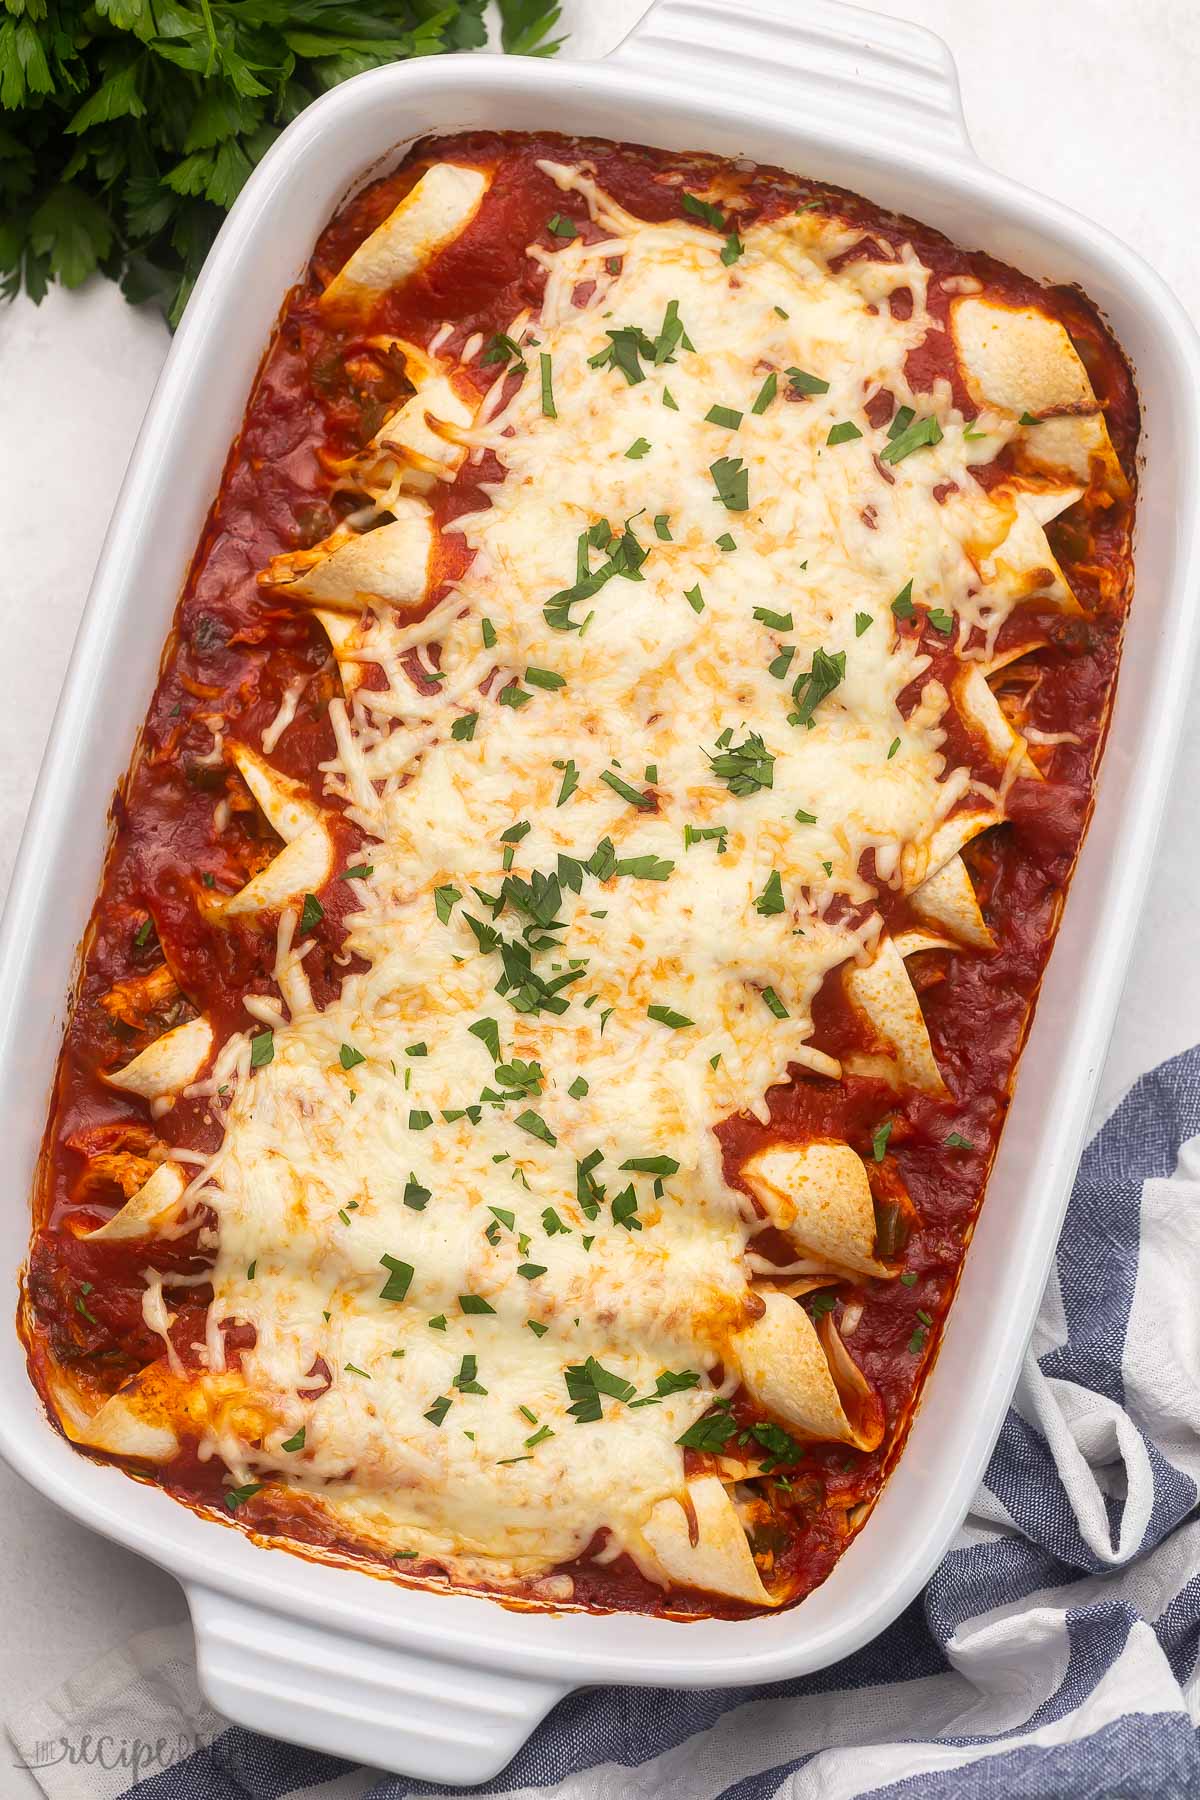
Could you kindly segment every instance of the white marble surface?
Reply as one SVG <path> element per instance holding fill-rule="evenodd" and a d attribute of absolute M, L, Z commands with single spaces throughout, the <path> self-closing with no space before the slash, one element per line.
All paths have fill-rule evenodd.
<path fill-rule="evenodd" d="M 929 26 L 947 39 L 959 64 L 969 127 L 979 154 L 992 165 L 1081 209 L 1131 243 L 1170 281 L 1194 315 L 1200 315 L 1200 250 L 1194 224 L 1195 169 L 1200 163 L 1200 119 L 1193 93 L 1200 62 L 1200 9 L 1183 0 L 876 0 L 876 10 Z M 77 620 L 123 470 L 168 343 L 160 321 L 126 307 L 114 289 L 96 282 L 74 297 L 54 292 L 38 310 L 22 300 L 0 315 L 0 609 L 8 704 L 0 714 L 0 892 L 7 880 Z M 0 1690 L 9 1708 L 55 1684 L 133 1632 L 183 1616 L 182 1597 L 172 1580 L 59 1515 L 0 1465 Z M 1106 1109 L 1138 1073 L 1200 1037 L 1200 957 L 1195 955 L 1192 893 L 1200 870 L 1200 837 L 1195 830 L 1195 777 L 1200 768 L 1200 712 L 1193 710 L 1146 918 L 1104 1077 L 1100 1102 Z M 564 0 L 575 55 L 601 55 L 645 12 L 647 0 Z M 0 1752 L 0 1800 L 38 1791 Z"/>

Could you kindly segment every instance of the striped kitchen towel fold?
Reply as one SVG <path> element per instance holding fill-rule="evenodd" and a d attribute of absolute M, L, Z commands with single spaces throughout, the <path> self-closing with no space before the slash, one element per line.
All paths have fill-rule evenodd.
<path fill-rule="evenodd" d="M 518 1800 L 1006 1800 L 1179 1800 L 1199 1794 L 1200 1637 L 1200 1046 L 1140 1079 L 1085 1151 L 1053 1272 L 1013 1404 L 970 1518 L 923 1595 L 885 1634 L 847 1661 L 811 1677 L 766 1688 L 697 1692 L 618 1688 L 578 1692 L 561 1702 L 501 1776 L 477 1792 Z M 16 1756 L 53 1800 L 390 1800 L 461 1792 L 357 1767 L 229 1726 L 198 1695 L 189 1633 L 148 1633 L 7 1723 Z"/>

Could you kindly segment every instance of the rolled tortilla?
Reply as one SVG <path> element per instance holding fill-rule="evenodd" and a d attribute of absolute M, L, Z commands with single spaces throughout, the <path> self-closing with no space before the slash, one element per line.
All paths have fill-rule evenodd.
<path fill-rule="evenodd" d="M 233 743 L 229 747 L 231 757 L 273 830 L 287 843 L 294 842 L 307 828 L 322 819 L 322 810 L 312 798 L 307 787 L 275 770 L 263 757 L 243 744 Z"/>
<path fill-rule="evenodd" d="M 898 1268 L 876 1259 L 874 1252 L 876 1231 L 873 1199 L 864 1162 L 847 1143 L 833 1140 L 817 1140 L 804 1144 L 777 1143 L 757 1153 L 740 1170 L 742 1178 L 763 1207 L 769 1221 L 796 1245 L 802 1259 L 811 1258 L 813 1271 L 846 1271 L 884 1278 L 894 1275 Z"/>
<path fill-rule="evenodd" d="M 873 1449 L 882 1438 L 883 1418 L 868 1384 L 853 1362 L 826 1315 L 820 1337 L 803 1306 L 781 1294 L 764 1293 L 764 1315 L 732 1338 L 731 1350 L 745 1388 L 763 1409 L 793 1430 L 811 1438 L 844 1442 L 862 1449 Z"/>
<path fill-rule="evenodd" d="M 960 715 L 976 735 L 984 741 L 995 761 L 1005 770 L 1015 761 L 1019 774 L 1039 781 L 1044 778 L 1031 757 L 1025 739 L 1014 728 L 1004 713 L 979 664 L 967 664 L 956 674 L 952 686 L 953 699 Z"/>
<path fill-rule="evenodd" d="M 323 819 L 308 826 L 240 890 L 230 896 L 206 897 L 206 913 L 215 920 L 262 913 L 279 912 L 289 905 L 302 902 L 307 894 L 314 893 L 328 881 L 333 873 L 334 847 L 332 836 Z"/>
<path fill-rule="evenodd" d="M 913 910 L 922 921 L 936 928 L 961 944 L 982 950 L 994 949 L 995 941 L 984 920 L 969 873 L 961 856 L 956 853 L 911 893 L 910 902 Z"/>
<path fill-rule="evenodd" d="M 431 166 L 387 218 L 361 243 L 326 288 L 320 302 L 323 311 L 346 314 L 364 311 L 382 294 L 405 281 L 434 258 L 473 218 L 490 184 L 490 176 L 478 170 L 451 163 L 438 163 Z"/>
<path fill-rule="evenodd" d="M 963 378 L 974 401 L 1035 422 L 1022 425 L 1013 443 L 1018 468 L 1100 487 L 1114 497 L 1123 497 L 1129 492 L 1087 371 L 1061 321 L 1033 306 L 1011 306 L 986 296 L 962 296 L 951 303 L 950 324 Z"/>
<path fill-rule="evenodd" d="M 762 1583 L 738 1514 L 721 1479 L 714 1473 L 687 1482 L 687 1506 L 674 1496 L 657 1502 L 642 1529 L 643 1545 L 634 1550 L 635 1559 L 645 1574 L 667 1586 L 688 1587 L 761 1606 L 778 1604 Z"/>
<path fill-rule="evenodd" d="M 429 589 L 435 532 L 429 505 L 414 497 L 401 496 L 392 507 L 393 521 L 361 534 L 341 527 L 330 538 L 308 550 L 292 552 L 276 557 L 258 577 L 260 585 L 279 588 L 288 596 L 323 607 L 355 612 L 379 602 L 405 608 L 423 601 Z"/>
<path fill-rule="evenodd" d="M 208 1020 L 202 1016 L 166 1031 L 122 1069 L 101 1074 L 108 1085 L 150 1101 L 176 1094 L 198 1078 L 212 1051 L 214 1035 Z"/>
<path fill-rule="evenodd" d="M 162 1162 L 113 1217 L 97 1228 L 84 1234 L 88 1241 L 122 1241 L 152 1236 L 158 1227 L 174 1215 L 187 1184 L 177 1163 Z"/>
<path fill-rule="evenodd" d="M 907 1087 L 940 1097 L 947 1091 L 935 1059 L 918 999 L 894 939 L 884 935 L 872 961 L 865 966 L 849 965 L 843 975 L 844 991 L 852 1007 L 867 1021 L 883 1054 L 845 1057 L 844 1066 L 853 1072 L 880 1074 L 898 1088 Z"/>

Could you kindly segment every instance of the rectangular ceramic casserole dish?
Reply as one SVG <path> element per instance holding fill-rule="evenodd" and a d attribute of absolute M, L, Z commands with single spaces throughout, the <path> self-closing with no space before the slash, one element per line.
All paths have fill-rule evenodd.
<path fill-rule="evenodd" d="M 156 1490 L 79 1456 L 45 1419 L 14 1332 L 0 1348 L 0 1449 L 24 1478 L 75 1516 L 173 1572 L 188 1591 L 206 1693 L 233 1720 L 354 1759 L 456 1784 L 483 1781 L 502 1767 L 556 1699 L 580 1684 L 741 1685 L 799 1675 L 838 1660 L 881 1631 L 913 1596 L 944 1552 L 977 1486 L 1006 1407 L 1044 1286 L 1134 932 L 1188 686 L 1195 632 L 1189 598 L 1196 565 L 1197 345 L 1181 309 L 1135 256 L 1084 220 L 984 170 L 968 148 L 949 53 L 927 33 L 819 0 L 793 0 L 781 17 L 721 0 L 665 0 L 603 65 L 447 58 L 381 70 L 339 88 L 304 114 L 259 167 L 221 235 L 176 338 L 134 454 L 86 609 L 10 894 L 0 961 L 2 1117 L 12 1182 L 0 1227 L 0 1259 L 13 1296 L 26 1245 L 26 1204 L 77 951 L 105 847 L 107 809 L 154 680 L 158 648 L 281 299 L 337 202 L 428 130 L 546 128 L 765 160 L 860 191 L 1049 281 L 1079 284 L 1102 309 L 1133 362 L 1145 411 L 1136 594 L 1097 805 L 1022 1065 L 1009 1120 L 944 1343 L 903 1457 L 869 1521 L 825 1583 L 797 1609 L 742 1622 L 673 1623 L 643 1616 L 521 1613 L 479 1598 L 405 1589 L 221 1533 Z"/>

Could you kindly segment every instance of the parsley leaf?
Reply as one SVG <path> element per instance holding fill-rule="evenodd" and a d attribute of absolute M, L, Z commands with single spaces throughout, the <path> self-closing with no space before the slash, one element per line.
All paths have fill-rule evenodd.
<path fill-rule="evenodd" d="M 819 648 L 813 654 L 810 669 L 799 676 L 792 689 L 793 698 L 796 702 L 796 711 L 789 716 L 789 724 L 812 726 L 814 713 L 820 702 L 835 690 L 845 678 L 846 656 L 844 650 L 830 654 Z"/>
<path fill-rule="evenodd" d="M 152 302 L 175 328 L 226 212 L 283 127 L 317 96 L 355 74 L 412 57 L 480 49 L 487 43 L 483 0 L 382 0 L 363 8 L 316 0 L 271 0 L 151 7 L 146 0 L 104 0 L 93 10 L 77 0 L 25 4 L 0 8 L 0 88 L 8 185 L 0 261 L 0 295 L 10 298 L 22 289 L 39 301 L 52 280 L 75 289 L 97 270 L 119 284 L 130 303 Z M 500 0 L 500 42 L 509 53 L 543 57 L 555 53 L 560 6 L 552 0 Z"/>
<path fill-rule="evenodd" d="M 733 794 L 742 797 L 773 786 L 774 753 L 768 750 L 760 734 L 750 732 L 742 744 L 734 746 L 721 746 L 716 754 L 706 752 L 713 774 L 723 781 Z"/>

